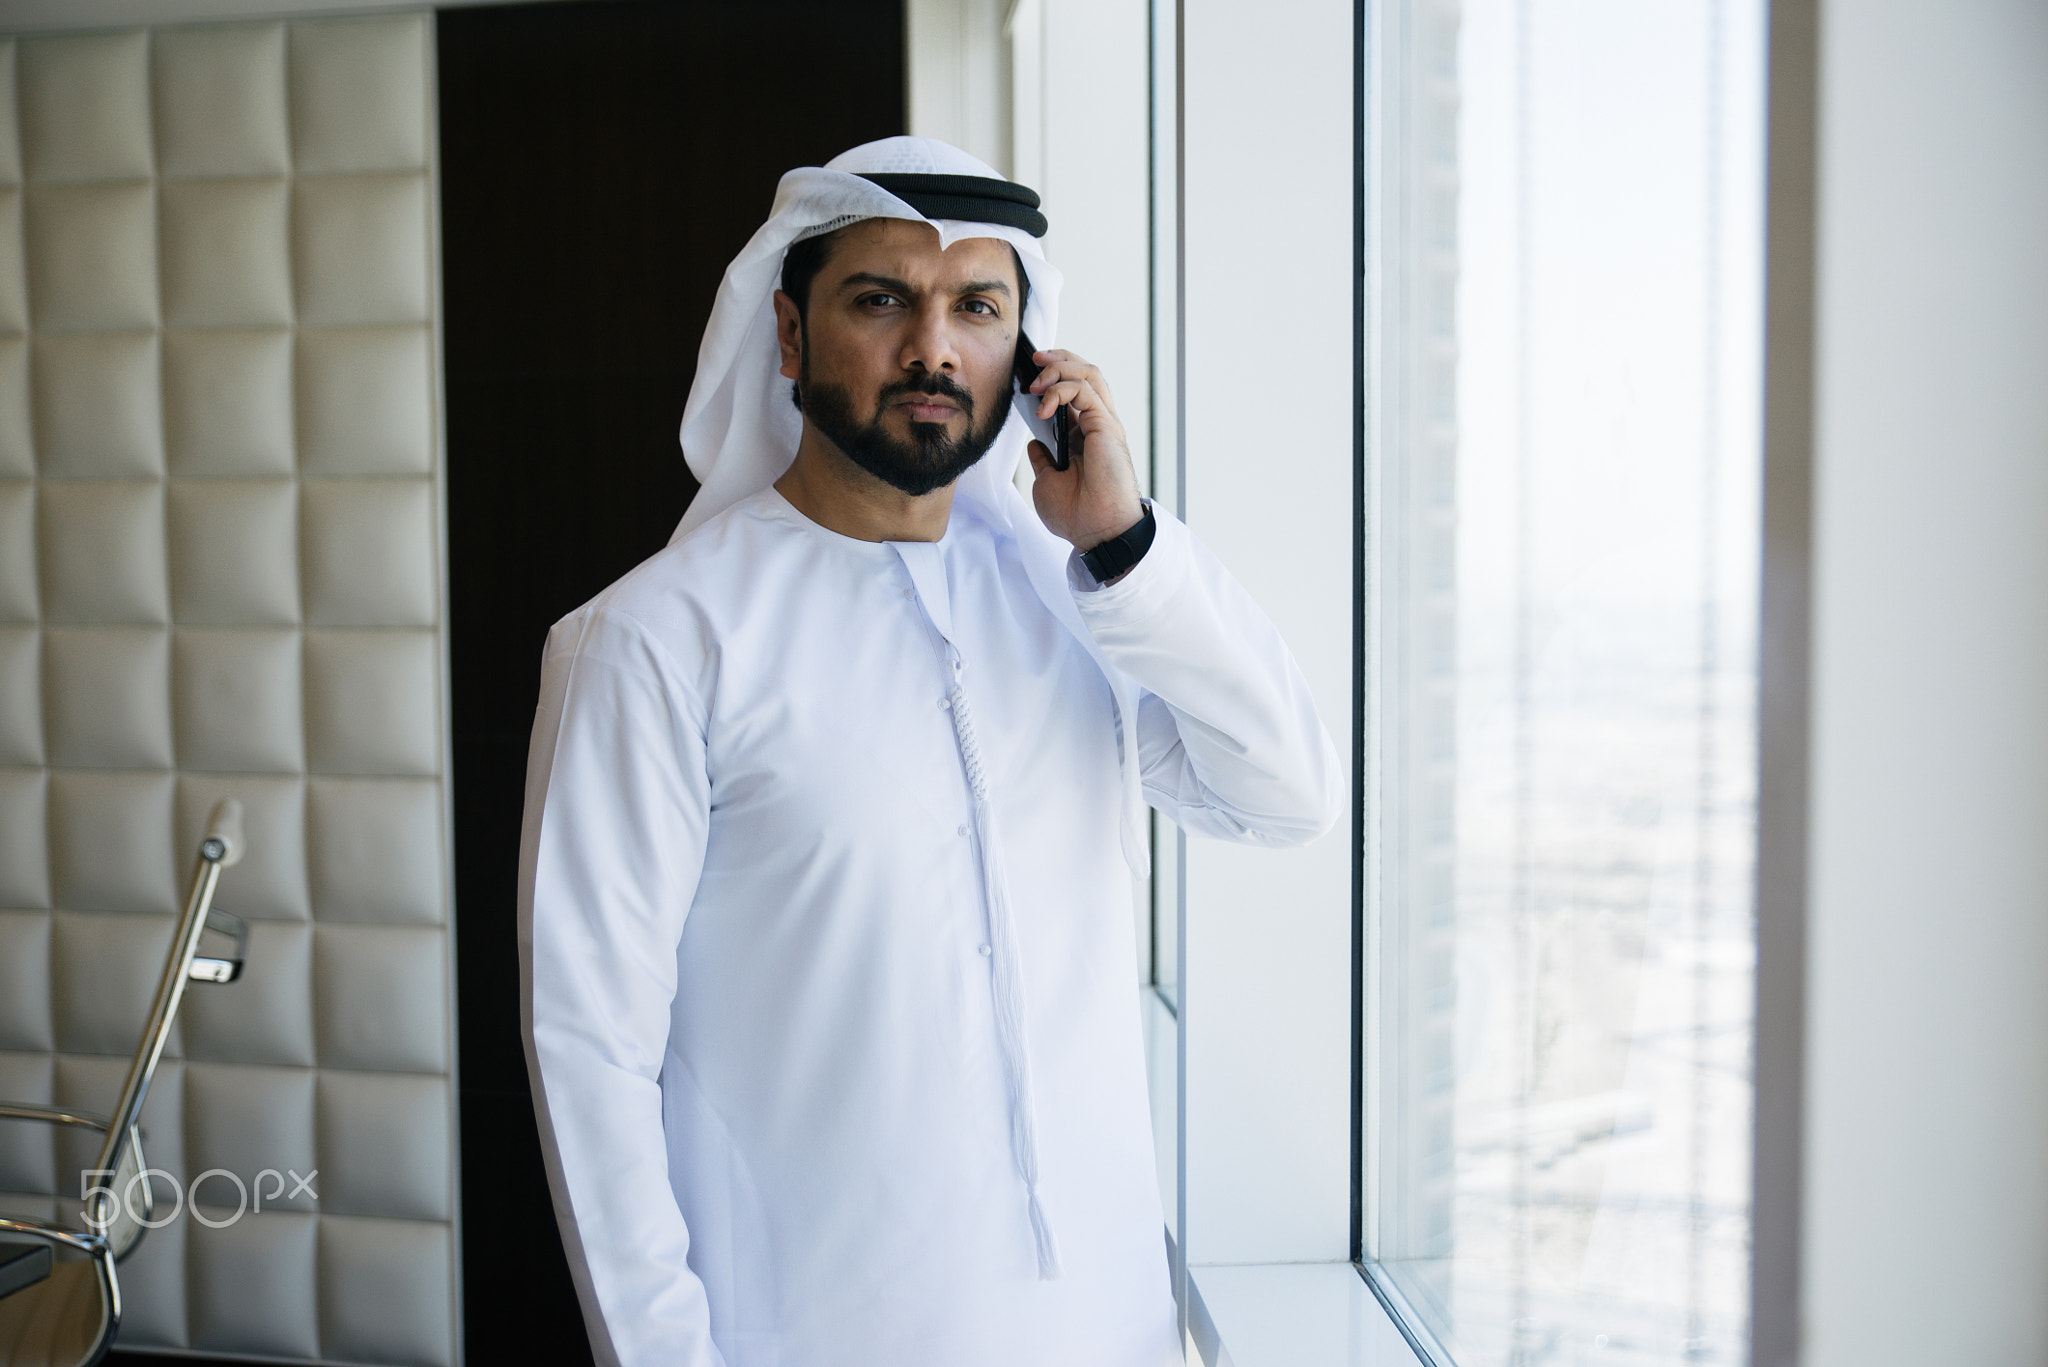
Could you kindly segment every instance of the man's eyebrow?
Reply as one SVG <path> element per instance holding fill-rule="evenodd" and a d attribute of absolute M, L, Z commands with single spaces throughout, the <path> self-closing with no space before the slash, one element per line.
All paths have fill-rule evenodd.
<path fill-rule="evenodd" d="M 869 272 L 858 272 L 844 278 L 838 287 L 841 292 L 851 288 L 881 288 L 908 296 L 916 292 L 903 280 Z M 995 294 L 1011 297 L 1013 292 L 1009 283 L 998 279 L 965 282 L 954 290 L 956 297 L 980 293 Z"/>
<path fill-rule="evenodd" d="M 848 276 L 842 280 L 838 288 L 841 292 L 854 287 L 871 287 L 882 288 L 906 295 L 913 293 L 906 281 L 869 272 L 859 272 Z"/>

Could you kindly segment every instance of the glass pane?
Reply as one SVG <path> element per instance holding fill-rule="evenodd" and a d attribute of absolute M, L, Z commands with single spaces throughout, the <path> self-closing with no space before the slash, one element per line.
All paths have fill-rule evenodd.
<path fill-rule="evenodd" d="M 1367 1253 L 1458 1365 L 1738 1363 L 1744 1356 L 1748 1228 L 1761 298 L 1761 0 L 1389 1 L 1375 71 L 1380 169 L 1375 448 L 1379 487 L 1377 899 L 1379 1070 L 1367 1180 L 1376 1200 Z"/>

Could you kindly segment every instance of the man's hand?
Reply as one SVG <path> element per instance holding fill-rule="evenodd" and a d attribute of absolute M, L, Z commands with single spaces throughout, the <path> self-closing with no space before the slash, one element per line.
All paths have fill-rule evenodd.
<path fill-rule="evenodd" d="M 1139 523 L 1144 513 L 1125 434 L 1101 370 L 1068 351 L 1052 350 L 1035 352 L 1032 359 L 1045 367 L 1029 391 L 1040 396 L 1039 415 L 1048 419 L 1060 404 L 1071 408 L 1077 430 L 1072 460 L 1067 471 L 1054 470 L 1048 448 L 1034 439 L 1027 448 L 1034 472 L 1033 500 L 1042 522 L 1084 553 Z"/>

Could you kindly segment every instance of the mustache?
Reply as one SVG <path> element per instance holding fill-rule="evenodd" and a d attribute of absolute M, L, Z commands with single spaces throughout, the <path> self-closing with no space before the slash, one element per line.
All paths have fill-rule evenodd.
<path fill-rule="evenodd" d="M 965 415 L 971 418 L 974 412 L 973 394 L 965 386 L 948 376 L 934 372 L 899 380 L 884 386 L 878 394 L 879 406 L 885 408 L 898 399 L 917 394 L 948 397 L 957 403 Z"/>

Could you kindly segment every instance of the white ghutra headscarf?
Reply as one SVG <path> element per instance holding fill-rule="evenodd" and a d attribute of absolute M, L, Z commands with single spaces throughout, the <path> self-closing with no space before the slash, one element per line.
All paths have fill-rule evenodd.
<path fill-rule="evenodd" d="M 1029 231 L 1003 224 L 930 218 L 862 174 L 946 175 L 1004 179 L 985 163 L 941 141 L 903 136 L 868 143 L 841 154 L 822 168 L 798 168 L 782 176 L 770 216 L 726 270 L 699 351 L 697 370 L 681 426 L 681 446 L 700 487 L 671 542 L 726 508 L 769 486 L 784 472 L 797 450 L 802 417 L 791 402 L 781 366 L 772 301 L 786 251 L 792 243 L 865 219 L 882 217 L 929 223 L 938 230 L 942 249 L 965 237 L 1001 238 L 1016 249 L 1030 283 L 1022 330 L 1041 349 L 1054 345 L 1061 278 Z M 1007 493 L 1030 436 L 1014 409 L 987 455 L 959 479 L 955 496 L 973 501 L 1006 525 L 1012 521 Z"/>

